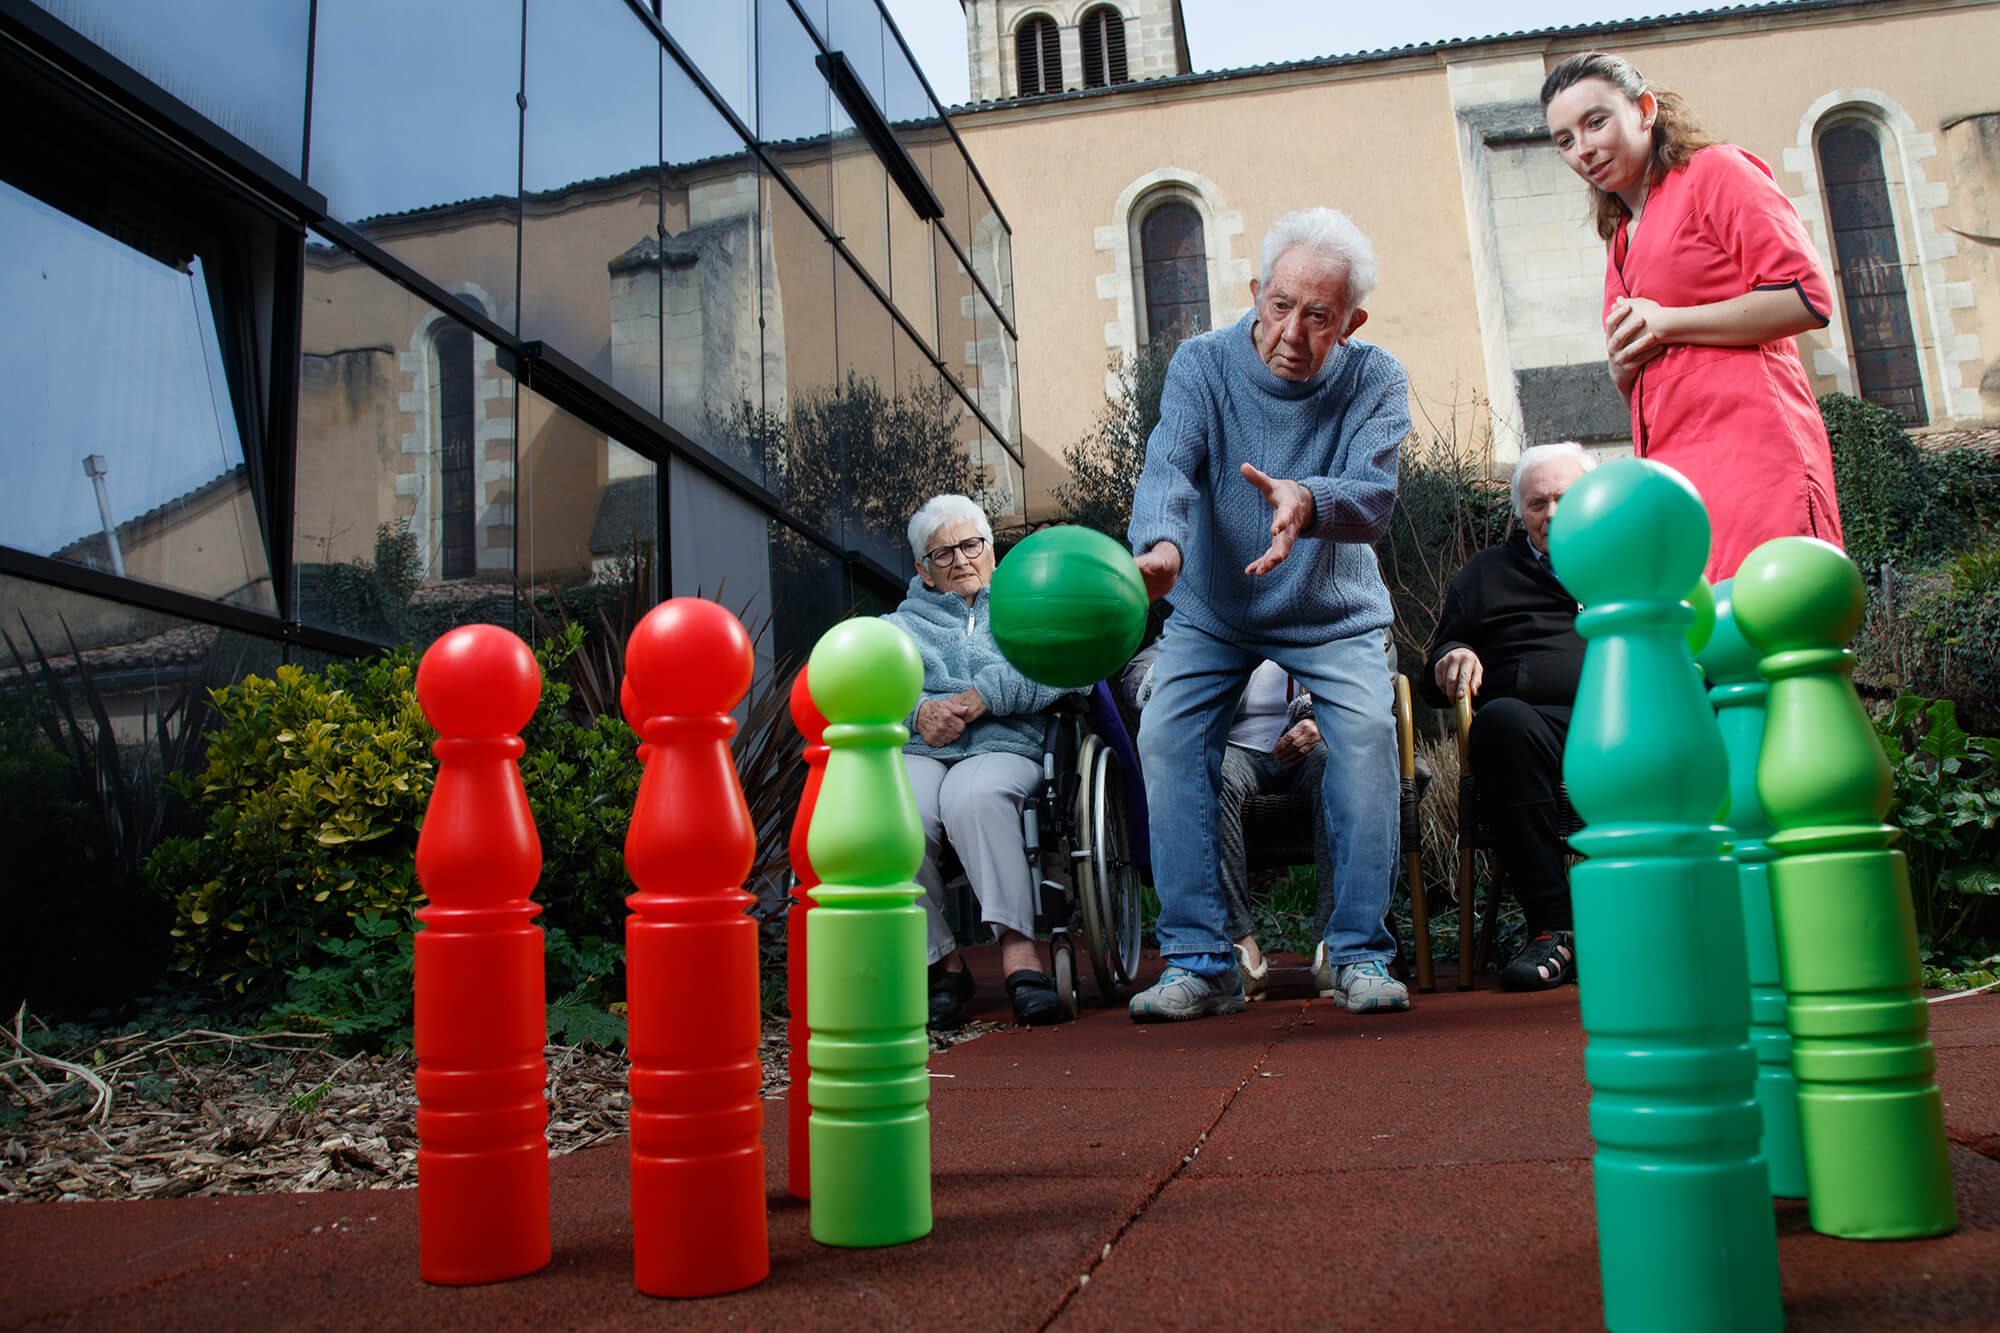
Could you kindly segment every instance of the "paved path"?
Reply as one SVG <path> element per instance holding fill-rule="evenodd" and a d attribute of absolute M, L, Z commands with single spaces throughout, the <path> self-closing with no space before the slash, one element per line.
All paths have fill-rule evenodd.
<path fill-rule="evenodd" d="M 1107 1009 L 1054 1029 L 994 1031 L 933 1059 L 934 1234 L 911 1245 L 876 1251 L 837 1251 L 809 1240 L 807 1207 L 783 1195 L 782 1104 L 768 1103 L 772 1275 L 762 1286 L 724 1299 L 652 1301 L 632 1289 L 623 1147 L 592 1149 L 554 1161 L 553 1265 L 524 1280 L 482 1288 L 431 1288 L 417 1277 L 414 1190 L 0 1207 L 0 1326 L 163 1329 L 754 1328 L 1096 1329 L 1347 1328 L 1586 1329 L 1600 1322 L 1578 993 L 1421 995 L 1412 1014 L 1357 1018 L 1313 997 L 1299 959 L 1281 959 L 1274 998 L 1232 1018 L 1144 1028 Z M 1776 1205 L 1786 1304 L 1791 1329 L 2000 1329 L 2000 993 L 1932 1006 L 1963 1227 L 1940 1241 L 1861 1244 L 1812 1234 L 1802 1204 Z M 978 1011 L 1006 1017 L 993 966 L 982 959 Z"/>

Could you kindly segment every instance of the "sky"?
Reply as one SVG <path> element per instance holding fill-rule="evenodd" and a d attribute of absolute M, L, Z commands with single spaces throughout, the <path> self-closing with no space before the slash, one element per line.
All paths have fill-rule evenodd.
<path fill-rule="evenodd" d="M 1695 0 L 1638 3 L 1615 0 L 1433 0 L 1182 0 L 1191 58 L 1197 72 L 1360 52 L 1409 44 L 1714 8 Z M 964 17 L 959 0 L 884 0 L 939 98 L 948 106 L 968 101 Z"/>

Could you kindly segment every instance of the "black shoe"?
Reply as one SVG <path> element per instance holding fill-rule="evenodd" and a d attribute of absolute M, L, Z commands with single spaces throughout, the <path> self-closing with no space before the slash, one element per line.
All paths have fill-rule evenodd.
<path fill-rule="evenodd" d="M 1500 973 L 1500 984 L 1503 989 L 1513 991 L 1552 989 L 1574 980 L 1576 973 L 1576 953 L 1573 931 L 1564 930 L 1538 933 Z"/>
<path fill-rule="evenodd" d="M 1067 1016 L 1051 979 L 1039 971 L 1023 969 L 1008 974 L 1005 980 L 1016 1023 L 1028 1026 L 1053 1024 L 1064 1021 Z"/>
<path fill-rule="evenodd" d="M 963 1026 L 966 1021 L 965 1007 L 974 994 L 975 982 L 963 961 L 957 970 L 947 970 L 942 961 L 929 967 L 929 994 L 927 1027 L 936 1030 L 951 1030 Z"/>

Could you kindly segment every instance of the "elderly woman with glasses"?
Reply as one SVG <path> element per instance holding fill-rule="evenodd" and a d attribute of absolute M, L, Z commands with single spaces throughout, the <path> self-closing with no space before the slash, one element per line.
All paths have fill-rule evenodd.
<path fill-rule="evenodd" d="M 929 1025 L 940 1030 L 960 1026 L 975 985 L 941 912 L 942 884 L 937 865 L 946 839 L 959 855 L 984 920 L 998 935 L 1006 984 L 1017 1023 L 1038 1024 L 1058 1022 L 1063 1014 L 1052 981 L 1041 971 L 1034 937 L 1034 887 L 1023 840 L 1022 809 L 1040 782 L 1045 710 L 1063 693 L 1029 680 L 1004 659 L 990 630 L 988 589 L 996 564 L 990 523 L 982 507 L 963 495 L 946 494 L 931 499 L 912 517 L 907 531 L 918 571 L 901 606 L 885 618 L 909 634 L 923 657 L 925 676 L 921 701 L 906 722 L 911 734 L 903 754 L 925 833 L 925 856 L 917 876 L 928 921 Z"/>

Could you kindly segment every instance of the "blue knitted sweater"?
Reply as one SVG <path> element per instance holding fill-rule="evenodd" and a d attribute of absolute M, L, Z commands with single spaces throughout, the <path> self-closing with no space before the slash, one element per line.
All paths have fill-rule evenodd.
<path fill-rule="evenodd" d="M 946 746 L 932 747 L 916 732 L 914 708 L 904 722 L 911 734 L 904 751 L 945 761 L 1003 750 L 1040 760 L 1046 727 L 1041 714 L 1065 692 L 1042 685 L 1024 675 L 1004 659 L 990 630 L 989 590 L 981 588 L 970 608 L 956 592 L 932 589 L 919 577 L 912 578 L 903 604 L 883 618 L 909 634 L 924 661 L 924 681 L 919 702 L 950 697 L 968 688 L 976 689 L 989 710 Z"/>
<path fill-rule="evenodd" d="M 1150 437 L 1127 536 L 1135 554 L 1164 539 L 1180 549 L 1183 567 L 1168 598 L 1176 613 L 1215 636 L 1255 642 L 1317 643 L 1382 628 L 1391 622 L 1391 604 L 1371 545 L 1387 530 L 1396 491 L 1399 447 L 1410 431 L 1406 376 L 1393 356 L 1357 340 L 1332 351 L 1317 374 L 1302 383 L 1280 379 L 1260 359 L 1251 340 L 1254 310 L 1232 327 L 1199 335 L 1181 345 L 1169 365 L 1157 426 Z M 1246 460 L 1270 476 L 1305 484 L 1315 499 L 1316 518 L 1281 564 L 1260 578 L 1243 571 L 1269 547 L 1272 509 L 1239 469 Z"/>

